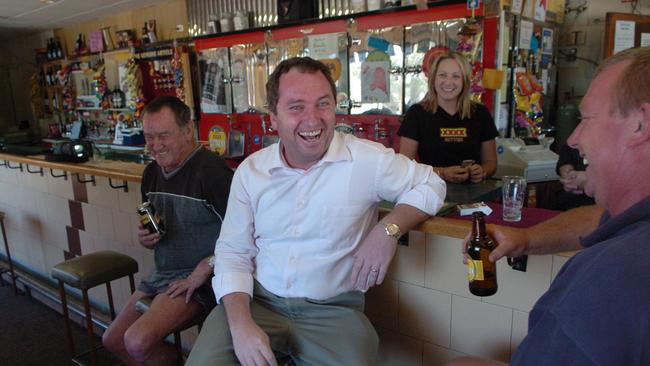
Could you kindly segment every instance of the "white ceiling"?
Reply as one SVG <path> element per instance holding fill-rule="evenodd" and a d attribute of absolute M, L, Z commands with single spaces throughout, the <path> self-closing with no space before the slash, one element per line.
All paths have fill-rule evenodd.
<path fill-rule="evenodd" d="M 143 7 L 157 3 L 163 3 L 170 0 L 61 0 L 52 4 L 46 4 L 39 0 L 0 0 L 0 39 L 4 39 L 63 27 L 97 18 Z"/>

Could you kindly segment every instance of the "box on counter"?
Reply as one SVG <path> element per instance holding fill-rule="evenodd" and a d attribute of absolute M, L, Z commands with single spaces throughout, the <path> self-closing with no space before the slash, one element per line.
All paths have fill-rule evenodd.
<path fill-rule="evenodd" d="M 470 215 L 474 212 L 478 211 L 483 212 L 486 216 L 492 214 L 492 209 L 488 205 L 483 202 L 477 202 L 473 203 L 469 203 L 456 205 L 460 216 Z"/>

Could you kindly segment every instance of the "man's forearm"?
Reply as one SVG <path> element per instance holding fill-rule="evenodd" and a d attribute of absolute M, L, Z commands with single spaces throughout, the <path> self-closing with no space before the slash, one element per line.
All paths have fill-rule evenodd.
<path fill-rule="evenodd" d="M 247 293 L 241 292 L 235 292 L 223 296 L 221 300 L 225 308 L 227 319 L 232 332 L 237 326 L 253 320 L 250 308 L 250 297 Z"/>
<path fill-rule="evenodd" d="M 394 207 L 392 211 L 384 217 L 381 221 L 384 222 L 397 224 L 399 226 L 402 233 L 406 233 L 423 221 L 431 217 L 428 214 L 412 206 L 404 204 L 399 204 Z"/>
<path fill-rule="evenodd" d="M 549 220 L 534 226 L 528 230 L 529 243 L 527 253 L 530 254 L 548 254 L 582 249 L 579 238 L 593 232 L 597 227 L 604 210 L 600 207 L 596 205 L 590 205 L 576 208 L 565 212 Z"/>

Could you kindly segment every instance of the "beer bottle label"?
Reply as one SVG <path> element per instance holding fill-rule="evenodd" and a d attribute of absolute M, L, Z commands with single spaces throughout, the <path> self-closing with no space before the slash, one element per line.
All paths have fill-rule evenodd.
<path fill-rule="evenodd" d="M 467 260 L 468 268 L 468 281 L 471 282 L 475 280 L 484 280 L 483 264 L 481 260 L 473 260 L 469 259 Z"/>
<path fill-rule="evenodd" d="M 150 219 L 148 215 L 141 215 L 140 217 L 140 221 L 144 227 L 145 226 L 150 222 Z"/>

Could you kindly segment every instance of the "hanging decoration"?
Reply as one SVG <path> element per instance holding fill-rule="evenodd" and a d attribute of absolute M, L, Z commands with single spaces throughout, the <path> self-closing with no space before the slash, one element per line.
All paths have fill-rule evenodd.
<path fill-rule="evenodd" d="M 126 72 L 122 86 L 122 90 L 125 92 L 126 108 L 135 111 L 134 116 L 136 119 L 140 119 L 146 100 L 142 92 L 142 83 L 139 66 L 135 59 L 131 58 L 127 63 L 125 67 Z"/>
<path fill-rule="evenodd" d="M 539 135 L 541 129 L 541 125 L 543 121 L 542 98 L 543 85 L 539 83 L 534 75 L 524 72 L 516 72 L 516 83 L 514 87 L 514 94 L 516 106 L 516 111 L 515 120 L 518 126 L 528 131 L 528 136 L 535 137 Z"/>
<path fill-rule="evenodd" d="M 175 47 L 173 55 L 171 62 L 172 66 L 172 72 L 174 80 L 174 85 L 176 92 L 176 96 L 181 100 L 185 100 L 185 92 L 183 84 L 184 79 L 182 67 L 183 68 L 181 53 L 181 47 Z"/>
<path fill-rule="evenodd" d="M 470 79 L 470 93 L 472 101 L 480 103 L 485 89 L 482 85 L 483 73 L 483 66 L 480 55 L 483 32 L 481 25 L 478 20 L 473 17 L 468 19 L 458 32 L 458 43 L 456 47 L 456 51 L 464 56 L 472 67 Z"/>

